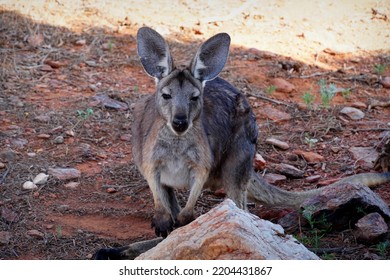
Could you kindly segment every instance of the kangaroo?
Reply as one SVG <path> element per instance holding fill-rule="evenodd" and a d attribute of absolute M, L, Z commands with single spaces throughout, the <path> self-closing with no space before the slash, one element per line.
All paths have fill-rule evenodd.
<path fill-rule="evenodd" d="M 194 206 L 204 188 L 215 189 L 222 187 L 239 208 L 246 209 L 247 197 L 263 204 L 274 206 L 285 206 L 298 207 L 305 199 L 318 193 L 319 189 L 300 192 L 289 192 L 269 184 L 253 170 L 252 163 L 255 153 L 259 133 L 255 117 L 244 95 L 226 81 L 218 77 L 228 58 L 230 42 L 230 35 L 221 32 L 210 38 L 201 45 L 188 67 L 175 67 L 168 45 L 162 36 L 151 28 L 141 27 L 137 34 L 137 47 L 141 63 L 147 73 L 156 80 L 156 93 L 137 104 L 134 112 L 135 120 L 133 128 L 133 150 L 134 162 L 147 181 L 153 195 L 155 210 L 152 222 L 156 235 L 166 237 L 174 228 L 190 223 L 194 218 Z M 367 173 L 348 177 L 336 183 L 351 182 L 359 182 L 368 185 L 378 184 L 390 181 L 390 173 L 376 174 Z M 174 189 L 189 189 L 189 198 L 182 210 L 178 204 Z"/>

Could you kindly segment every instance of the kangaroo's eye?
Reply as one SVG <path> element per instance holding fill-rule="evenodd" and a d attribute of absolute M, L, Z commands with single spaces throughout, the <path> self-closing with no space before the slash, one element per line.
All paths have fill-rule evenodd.
<path fill-rule="evenodd" d="M 199 96 L 193 96 L 192 98 L 191 96 L 191 101 L 197 101 L 199 98 Z"/>
<path fill-rule="evenodd" d="M 164 100 L 168 100 L 172 98 L 173 97 L 169 94 L 162 94 L 162 96 Z"/>

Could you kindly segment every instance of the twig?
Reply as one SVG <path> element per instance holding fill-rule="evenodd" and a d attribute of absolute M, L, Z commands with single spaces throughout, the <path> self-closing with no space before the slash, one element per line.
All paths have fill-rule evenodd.
<path fill-rule="evenodd" d="M 373 131 L 390 131 L 390 129 L 388 128 L 369 128 L 365 129 L 352 129 L 353 132 L 358 132 Z"/>
<path fill-rule="evenodd" d="M 301 76 L 292 75 L 291 77 L 294 78 L 299 78 L 304 79 L 313 77 L 318 76 L 323 76 L 331 74 L 333 72 L 317 72 L 309 75 Z"/>
<path fill-rule="evenodd" d="M 269 102 L 274 103 L 278 105 L 283 105 L 289 107 L 293 107 L 292 105 L 276 100 L 266 97 L 260 94 L 248 93 L 249 96 L 251 96 L 261 99 L 265 100 Z"/>
<path fill-rule="evenodd" d="M 7 168 L 7 169 L 2 176 L 0 180 L 0 184 L 2 184 L 9 172 L 10 172 L 11 168 Z"/>

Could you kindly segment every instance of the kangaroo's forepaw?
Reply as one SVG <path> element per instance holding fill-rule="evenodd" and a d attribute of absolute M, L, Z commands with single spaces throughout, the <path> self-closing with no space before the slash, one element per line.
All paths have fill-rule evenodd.
<path fill-rule="evenodd" d="M 157 212 L 153 217 L 151 226 L 155 229 L 155 232 L 158 237 L 162 236 L 160 237 L 166 238 L 170 232 L 172 232 L 174 228 L 174 222 L 172 219 L 171 215 L 167 213 L 159 213 Z"/>
<path fill-rule="evenodd" d="M 179 227 L 184 226 L 188 224 L 194 220 L 194 216 L 193 212 L 187 212 L 183 211 L 178 214 L 175 224 L 175 227 Z"/>

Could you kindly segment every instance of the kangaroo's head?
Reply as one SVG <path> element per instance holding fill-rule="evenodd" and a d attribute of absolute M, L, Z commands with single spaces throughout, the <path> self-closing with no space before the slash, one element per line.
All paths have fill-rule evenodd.
<path fill-rule="evenodd" d="M 192 127 L 194 121 L 200 116 L 203 105 L 203 89 L 206 82 L 215 78 L 222 70 L 226 62 L 228 56 L 230 41 L 229 35 L 225 33 L 221 33 L 212 37 L 202 44 L 192 60 L 191 65 L 187 68 L 175 68 L 168 46 L 162 36 L 154 30 L 147 27 L 143 27 L 138 30 L 137 39 L 138 52 L 142 64 L 146 72 L 151 76 L 155 78 L 157 85 L 156 100 L 157 108 L 160 114 L 166 121 L 169 128 L 178 136 L 183 135 Z"/>

